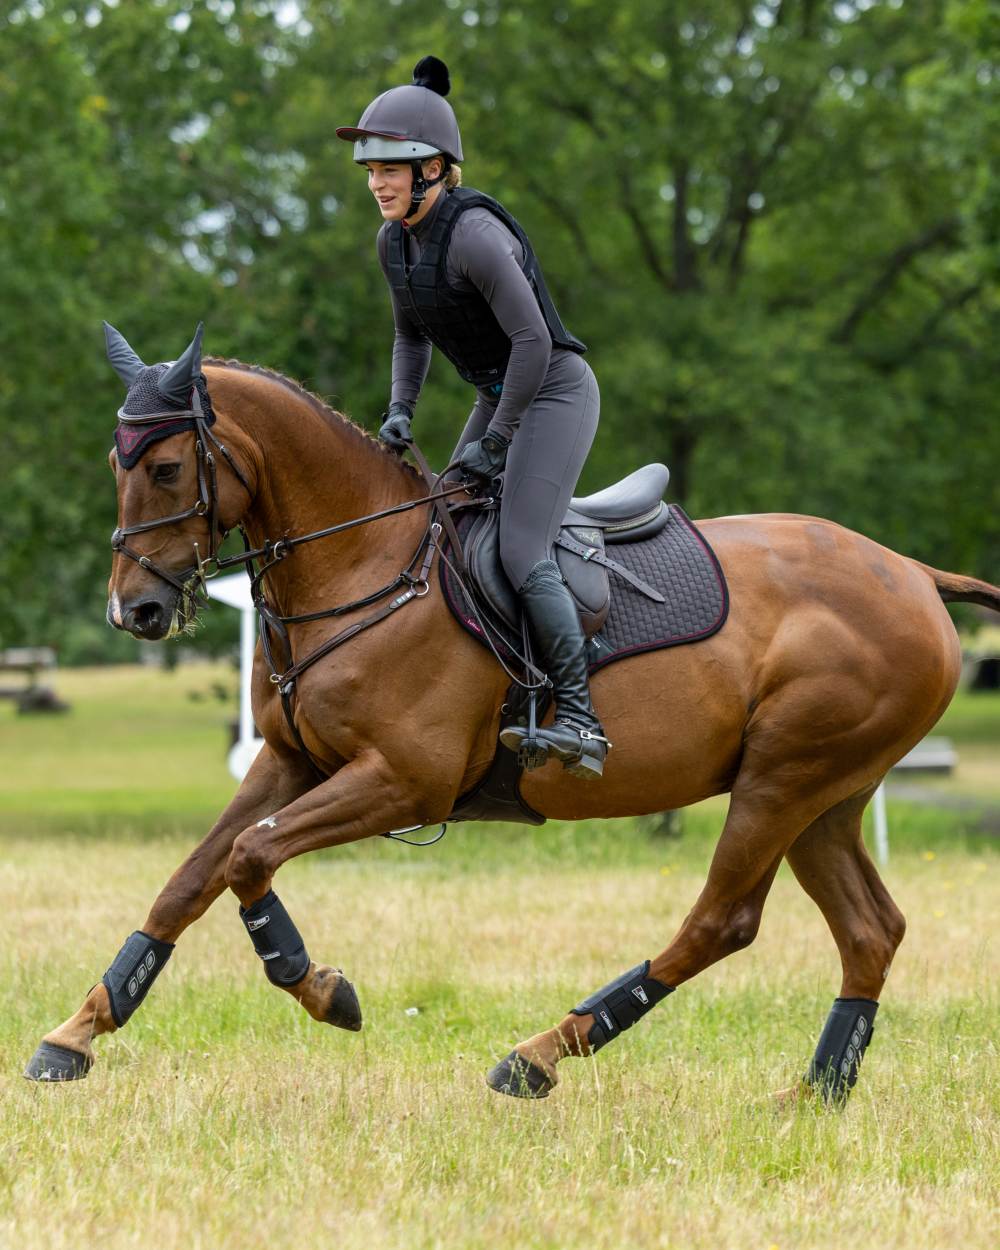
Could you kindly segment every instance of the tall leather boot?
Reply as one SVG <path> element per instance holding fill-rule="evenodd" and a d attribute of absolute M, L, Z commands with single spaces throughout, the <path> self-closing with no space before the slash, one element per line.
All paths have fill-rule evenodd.
<path fill-rule="evenodd" d="M 543 666 L 553 683 L 556 708 L 554 725 L 536 730 L 535 741 L 542 749 L 521 747 L 528 735 L 528 729 L 514 724 L 501 731 L 500 740 L 504 746 L 520 753 L 523 767 L 538 767 L 549 757 L 560 759 L 570 774 L 587 780 L 601 777 L 609 744 L 591 703 L 584 638 L 576 607 L 555 561 L 548 559 L 535 565 L 518 594 Z"/>

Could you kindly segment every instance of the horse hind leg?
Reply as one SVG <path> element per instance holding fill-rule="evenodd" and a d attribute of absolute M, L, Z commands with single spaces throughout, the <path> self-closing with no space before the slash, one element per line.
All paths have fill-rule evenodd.
<path fill-rule="evenodd" d="M 734 789 L 727 818 L 703 891 L 673 940 L 660 955 L 628 972 L 584 1000 L 556 1026 L 521 1043 L 487 1074 L 487 1082 L 495 1091 L 516 1096 L 537 1098 L 546 1096 L 557 1082 L 556 1066 L 563 1058 L 592 1055 L 647 1013 L 671 991 L 717 961 L 752 944 L 758 930 L 765 901 L 782 857 L 815 815 L 802 804 L 768 790 L 762 795 L 747 778 Z"/>
<path fill-rule="evenodd" d="M 831 1102 L 844 1103 L 857 1079 L 859 1065 L 870 1040 L 878 1000 L 896 952 L 905 934 L 905 919 L 888 892 L 864 846 L 861 825 L 863 812 L 874 791 L 870 788 L 862 794 L 843 801 L 813 821 L 788 850 L 786 857 L 797 879 L 819 907 L 830 928 L 843 964 L 841 987 L 803 1084 L 783 1093 L 787 1098 L 813 1087 Z"/>

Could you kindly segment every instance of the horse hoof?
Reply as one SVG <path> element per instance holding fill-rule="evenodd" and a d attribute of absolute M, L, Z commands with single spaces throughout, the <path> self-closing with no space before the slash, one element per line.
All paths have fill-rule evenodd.
<path fill-rule="evenodd" d="M 352 1031 L 360 1031 L 363 1023 L 360 1005 L 355 989 L 346 977 L 341 973 L 332 993 L 324 1018 L 326 1022 L 336 1027 Z"/>
<path fill-rule="evenodd" d="M 487 1074 L 486 1081 L 491 1089 L 510 1096 L 522 1098 L 539 1099 L 547 1097 L 556 1084 L 543 1069 L 525 1059 L 514 1050 Z"/>
<path fill-rule="evenodd" d="M 88 1055 L 51 1043 L 42 1041 L 23 1073 L 26 1079 L 38 1082 L 59 1082 L 84 1079 L 93 1064 L 93 1059 Z"/>

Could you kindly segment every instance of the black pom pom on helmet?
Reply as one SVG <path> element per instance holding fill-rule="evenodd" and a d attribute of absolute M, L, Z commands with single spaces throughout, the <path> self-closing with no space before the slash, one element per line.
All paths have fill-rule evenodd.
<path fill-rule="evenodd" d="M 450 88 L 450 80 L 448 68 L 444 62 L 431 55 L 423 57 L 413 69 L 413 84 L 427 88 L 443 97 L 448 95 Z"/>

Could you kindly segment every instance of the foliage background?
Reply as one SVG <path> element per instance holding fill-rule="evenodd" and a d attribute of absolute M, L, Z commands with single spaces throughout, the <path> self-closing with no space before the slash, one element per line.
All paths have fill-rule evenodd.
<path fill-rule="evenodd" d="M 671 463 L 677 495 L 694 515 L 786 510 L 826 515 L 934 564 L 1000 581 L 1000 401 L 997 396 L 1000 107 L 1000 10 L 994 0 L 703 0 L 699 3 L 518 0 L 145 0 L 27 0 L 0 14 L 0 412 L 3 432 L 0 644 L 54 642 L 68 661 L 132 657 L 135 644 L 103 626 L 103 597 L 115 503 L 105 463 L 120 386 L 103 358 L 100 318 L 114 322 L 148 361 L 175 357 L 204 317 L 207 350 L 279 368 L 373 429 L 385 402 L 393 327 L 372 243 L 379 220 L 348 148 L 333 135 L 379 91 L 406 80 L 416 59 L 431 50 L 448 61 L 467 154 L 465 181 L 500 197 L 528 228 L 568 324 L 589 343 L 604 402 L 601 430 L 581 485 L 590 490 L 652 458 Z M 420 439 L 439 461 L 449 451 L 471 398 L 443 360 L 435 360 L 418 416 Z"/>

